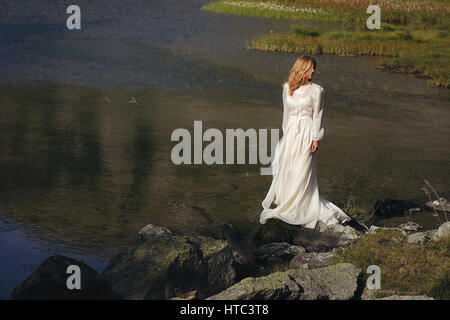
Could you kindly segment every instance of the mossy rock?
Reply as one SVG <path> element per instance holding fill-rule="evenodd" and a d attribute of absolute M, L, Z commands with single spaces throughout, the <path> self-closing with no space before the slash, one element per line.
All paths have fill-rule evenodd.
<path fill-rule="evenodd" d="M 332 266 L 315 269 L 306 269 L 300 268 L 292 269 L 282 272 L 275 272 L 263 277 L 256 278 L 252 277 L 247 278 L 227 289 L 215 295 L 208 298 L 208 300 L 264 300 L 268 299 L 309 300 L 323 299 L 340 300 L 354 299 L 359 297 L 362 293 L 363 285 L 361 281 L 362 270 L 348 263 L 342 263 Z"/>
<path fill-rule="evenodd" d="M 236 274 L 232 265 L 233 257 L 231 247 L 227 241 L 198 236 L 197 237 L 181 235 L 168 235 L 149 239 L 129 252 L 113 257 L 102 275 L 110 284 L 114 291 L 126 299 L 169 299 L 188 291 L 197 290 L 200 296 L 206 296 L 220 291 L 234 283 Z"/>

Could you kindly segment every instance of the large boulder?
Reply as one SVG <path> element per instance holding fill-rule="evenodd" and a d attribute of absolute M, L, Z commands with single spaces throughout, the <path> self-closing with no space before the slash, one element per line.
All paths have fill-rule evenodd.
<path fill-rule="evenodd" d="M 235 282 L 236 273 L 232 266 L 233 260 L 233 255 L 231 247 L 227 241 L 200 236 L 172 235 L 165 235 L 150 238 L 129 252 L 113 257 L 102 275 L 110 284 L 113 291 L 126 299 L 170 299 L 186 292 L 196 290 L 201 299 L 222 290 Z"/>
<path fill-rule="evenodd" d="M 11 293 L 13 299 L 18 300 L 42 300 L 49 299 L 53 300 L 102 299 L 115 299 L 120 298 L 111 291 L 107 283 L 101 278 L 99 274 L 85 263 L 69 257 L 59 255 L 55 255 L 47 258 L 32 274 L 17 287 Z M 68 278 L 70 278 L 73 272 L 67 274 L 68 268 L 71 264 L 80 267 L 80 289 L 69 289 L 67 285 Z"/>
<path fill-rule="evenodd" d="M 318 299 L 343 300 L 358 298 L 362 292 L 362 272 L 359 268 L 347 263 L 343 263 L 316 269 L 304 269 L 302 268 L 290 269 L 284 272 L 276 272 L 263 277 L 256 278 L 252 277 L 247 278 L 227 289 L 215 295 L 208 298 L 208 300 L 267 300 L 272 299 L 295 300 L 314 300 Z"/>

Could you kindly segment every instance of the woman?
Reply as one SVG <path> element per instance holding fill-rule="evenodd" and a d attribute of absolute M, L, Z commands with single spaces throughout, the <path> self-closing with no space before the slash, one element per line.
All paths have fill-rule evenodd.
<path fill-rule="evenodd" d="M 341 209 L 331 202 L 319 196 L 316 172 L 316 161 L 315 156 L 319 146 L 319 141 L 323 138 L 324 132 L 322 121 L 324 98 L 323 94 L 324 90 L 320 85 L 310 82 L 316 67 L 316 60 L 308 55 L 298 58 L 291 70 L 288 80 L 283 86 L 283 117 L 282 124 L 283 136 L 277 145 L 271 167 L 272 167 L 273 180 L 267 195 L 262 203 L 263 209 L 260 218 L 260 223 L 264 224 L 268 218 L 276 218 L 290 224 L 303 226 L 307 228 L 314 228 L 319 220 L 328 225 L 352 220 Z M 278 207 L 270 209 L 273 200 Z"/>

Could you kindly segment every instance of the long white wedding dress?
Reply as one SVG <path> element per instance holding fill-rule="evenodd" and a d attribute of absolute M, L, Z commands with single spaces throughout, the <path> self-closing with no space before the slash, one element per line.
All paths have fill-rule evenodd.
<path fill-rule="evenodd" d="M 283 136 L 277 144 L 274 157 L 271 164 L 273 179 L 266 197 L 262 203 L 264 209 L 260 216 L 260 223 L 265 224 L 267 219 L 276 218 L 290 224 L 303 226 L 307 228 L 315 228 L 317 221 L 322 221 L 327 225 L 342 223 L 351 219 L 336 205 L 320 196 L 317 181 L 315 152 L 310 152 L 312 140 L 320 141 L 323 137 L 324 131 L 322 124 L 323 107 L 324 101 L 323 95 L 324 89 L 320 85 L 313 83 L 301 86 L 295 90 L 292 96 L 289 95 L 289 85 L 285 82 L 282 95 L 283 103 L 283 117 L 282 124 Z M 276 204 L 276 208 L 270 209 L 272 202 Z"/>

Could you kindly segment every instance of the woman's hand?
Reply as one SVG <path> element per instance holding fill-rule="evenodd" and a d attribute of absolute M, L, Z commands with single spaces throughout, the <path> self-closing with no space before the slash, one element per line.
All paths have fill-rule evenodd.
<path fill-rule="evenodd" d="M 319 145 L 318 141 L 313 140 L 311 146 L 311 152 L 314 152 L 318 149 Z"/>

